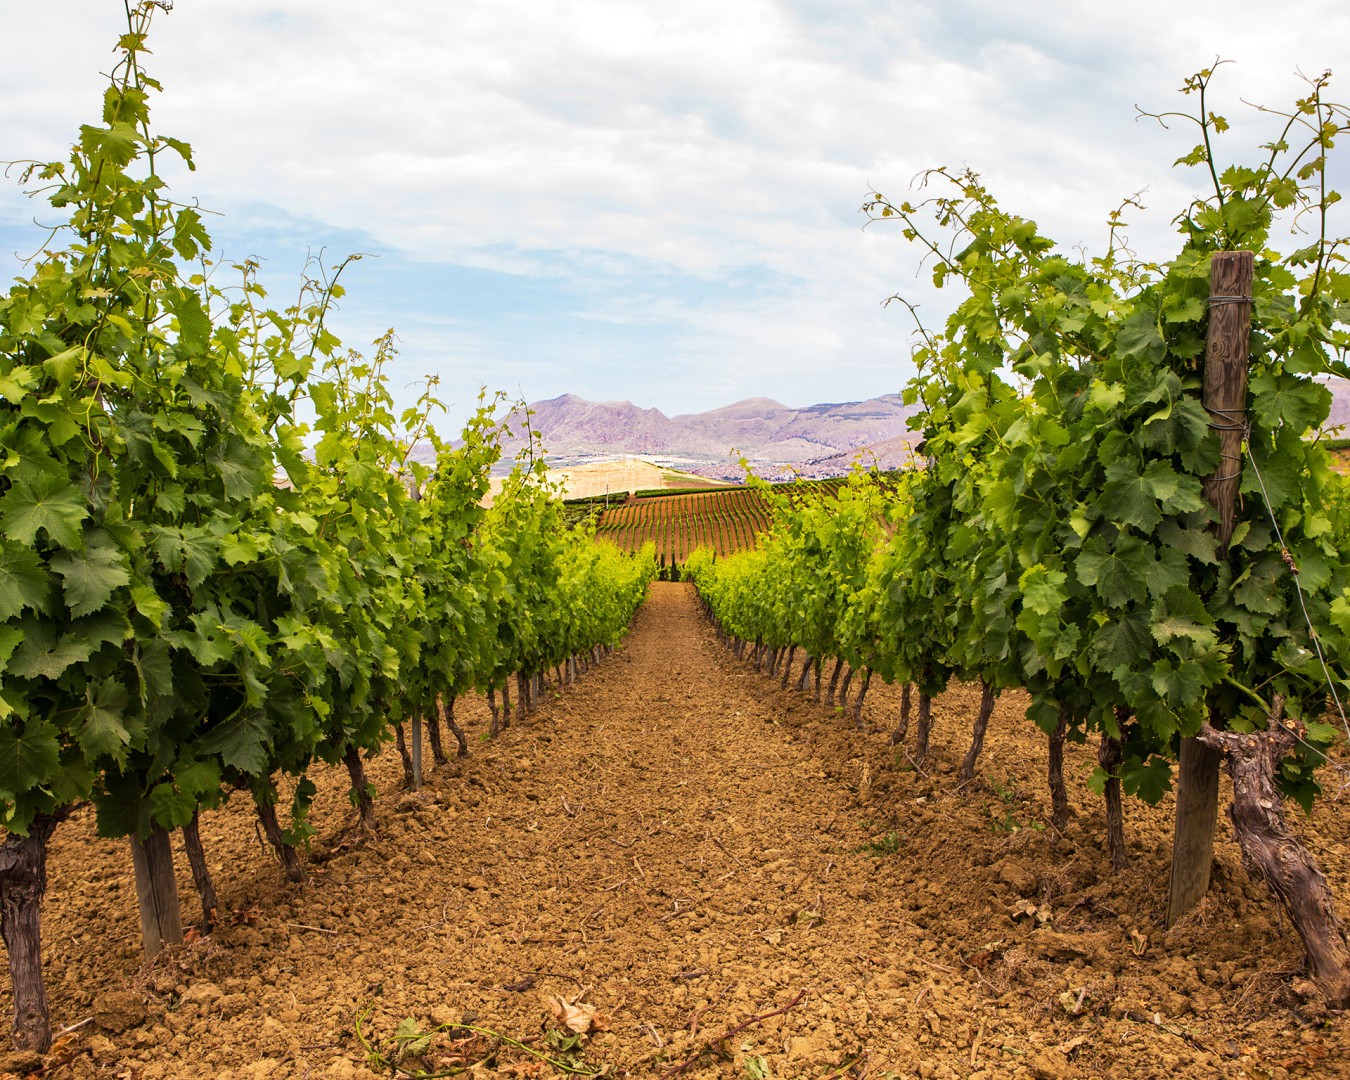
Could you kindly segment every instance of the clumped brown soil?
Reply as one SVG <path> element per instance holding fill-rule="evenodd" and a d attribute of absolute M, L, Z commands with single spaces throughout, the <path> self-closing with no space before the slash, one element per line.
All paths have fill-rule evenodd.
<path fill-rule="evenodd" d="M 1350 1035 L 1298 973 L 1302 949 L 1261 884 L 1247 877 L 1225 827 L 1211 896 L 1170 933 L 1162 929 L 1171 809 L 1126 805 L 1131 868 L 1112 875 L 1099 803 L 1083 785 L 1096 751 L 1071 747 L 1066 766 L 1075 813 L 1063 837 L 1048 828 L 1044 743 L 1012 694 L 999 701 L 975 783 L 955 782 L 979 694 L 959 687 L 936 702 L 932 753 L 919 768 L 887 741 L 898 710 L 899 690 L 873 684 L 864 713 L 870 732 L 729 657 L 699 615 L 690 586 L 657 583 L 624 648 L 490 743 L 481 702 L 461 702 L 473 756 L 432 771 L 422 792 L 399 793 L 401 770 L 392 751 L 372 763 L 381 826 L 370 838 L 353 828 L 344 773 L 321 777 L 309 884 L 286 886 L 241 800 L 203 818 L 202 834 L 226 910 L 216 931 L 143 964 L 127 844 L 97 839 L 88 810 L 61 826 L 54 839 L 43 931 L 55 1027 L 85 1024 L 62 1036 L 40 1075 L 56 1080 L 180 1078 L 371 1078 L 369 1047 L 390 1059 L 401 1021 L 433 1036 L 401 1065 L 439 1073 L 477 1061 L 475 1076 L 560 1076 L 518 1043 L 575 1067 L 637 1077 L 752 1077 L 1325 1077 L 1350 1075 Z M 1350 813 L 1335 793 L 1300 825 L 1335 889 L 1344 919 L 1350 894 Z M 197 901 L 182 859 L 179 884 L 187 920 Z M 29 1072 L 40 1062 L 10 1054 L 0 1071 Z"/>

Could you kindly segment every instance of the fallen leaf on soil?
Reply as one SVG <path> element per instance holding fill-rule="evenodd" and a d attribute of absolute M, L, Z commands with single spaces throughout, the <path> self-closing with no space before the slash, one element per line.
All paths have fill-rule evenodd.
<path fill-rule="evenodd" d="M 570 1002 L 558 996 L 549 996 L 547 1003 L 556 1021 L 577 1034 L 585 1034 L 595 1031 L 608 1030 L 608 1017 L 597 1012 L 595 1005 L 579 1001 Z"/>
<path fill-rule="evenodd" d="M 1089 1035 L 1079 1035 L 1058 1046 L 1059 1051 L 1067 1056 L 1071 1056 L 1082 1046 L 1090 1041 Z"/>
<path fill-rule="evenodd" d="M 1038 925 L 1044 925 L 1049 923 L 1051 916 L 1049 907 L 1043 904 L 1039 906 L 1031 902 L 1022 902 L 1014 905 L 1010 911 L 1011 917 L 1015 920 L 1022 918 L 1034 919 Z"/>
<path fill-rule="evenodd" d="M 996 941 L 987 944 L 981 949 L 970 955 L 966 961 L 967 965 L 978 970 L 983 970 L 1003 947 L 1003 941 Z"/>
<path fill-rule="evenodd" d="M 523 1077 L 541 1077 L 551 1068 L 542 1061 L 511 1062 L 499 1067 L 498 1072 L 505 1074 Z"/>

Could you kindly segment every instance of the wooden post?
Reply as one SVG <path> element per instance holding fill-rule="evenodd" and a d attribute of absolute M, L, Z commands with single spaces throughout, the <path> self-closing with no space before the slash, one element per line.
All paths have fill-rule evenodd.
<path fill-rule="evenodd" d="M 182 943 L 183 935 L 172 853 L 168 830 L 157 824 L 152 824 L 150 833 L 144 840 L 134 835 L 130 837 L 133 865 L 145 956 L 154 956 L 166 945 Z"/>
<path fill-rule="evenodd" d="M 1223 557 L 1233 534 L 1236 500 L 1241 474 L 1241 444 L 1245 435 L 1253 262 L 1252 252 L 1216 252 L 1211 264 L 1211 292 L 1202 401 L 1219 436 L 1221 456 L 1217 470 L 1204 481 L 1204 494 L 1215 510 L 1215 533 Z M 1209 888 L 1214 834 L 1218 813 L 1218 788 L 1221 753 L 1193 738 L 1183 738 L 1179 758 L 1175 831 L 1165 926 L 1170 927 L 1196 905 Z"/>

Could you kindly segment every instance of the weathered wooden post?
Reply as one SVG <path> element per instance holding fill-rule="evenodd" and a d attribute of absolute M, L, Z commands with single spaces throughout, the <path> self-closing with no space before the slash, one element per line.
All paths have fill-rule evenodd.
<path fill-rule="evenodd" d="M 153 823 L 149 835 L 142 839 L 133 834 L 130 839 L 135 882 L 145 954 L 152 957 L 166 945 L 178 944 L 184 941 L 169 832 L 162 826 Z"/>
<path fill-rule="evenodd" d="M 1204 494 L 1215 510 L 1215 532 L 1221 557 L 1225 554 L 1234 529 L 1235 507 L 1242 469 L 1241 450 L 1245 427 L 1254 254 L 1245 251 L 1215 253 L 1211 267 L 1211 290 L 1202 400 L 1220 440 L 1221 457 L 1216 471 L 1204 481 Z M 1218 785 L 1222 754 L 1193 737 L 1182 739 L 1177 780 L 1176 817 L 1166 922 L 1169 928 L 1196 905 L 1208 890 L 1211 874 L 1213 839 L 1218 810 Z"/>

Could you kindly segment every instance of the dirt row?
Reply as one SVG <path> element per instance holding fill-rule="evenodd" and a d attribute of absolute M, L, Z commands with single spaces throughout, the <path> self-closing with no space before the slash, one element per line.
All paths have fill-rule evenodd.
<path fill-rule="evenodd" d="M 1071 747 L 1066 769 L 1076 812 L 1063 836 L 1048 828 L 1044 743 L 1013 694 L 998 702 L 977 781 L 961 787 L 954 779 L 978 700 L 971 688 L 955 688 L 936 703 L 933 750 L 920 767 L 887 742 L 899 692 L 874 684 L 866 702 L 867 731 L 733 659 L 714 640 L 687 585 L 656 583 L 623 649 L 489 743 L 483 703 L 460 702 L 472 756 L 433 770 L 420 793 L 399 792 L 401 770 L 392 751 L 370 763 L 380 793 L 378 834 L 358 832 L 341 774 L 321 775 L 308 884 L 285 885 L 241 800 L 203 818 L 202 833 L 226 911 L 218 928 L 143 964 L 127 844 L 99 839 L 85 810 L 55 833 L 43 925 L 54 1025 L 67 1029 L 50 1058 L 0 1057 L 0 1074 L 71 1078 L 360 1078 L 467 1068 L 472 1076 L 555 1076 L 568 1069 L 624 1076 L 761 1077 L 1264 1077 L 1350 1075 L 1350 1035 L 1299 974 L 1300 943 L 1224 837 L 1209 898 L 1169 933 L 1161 929 L 1171 809 L 1126 806 L 1131 867 L 1112 875 L 1099 805 L 1083 784 L 1096 754 Z M 1301 825 L 1345 909 L 1350 890 L 1350 810 L 1336 791 Z M 184 859 L 178 887 L 189 921 L 196 902 Z"/>

